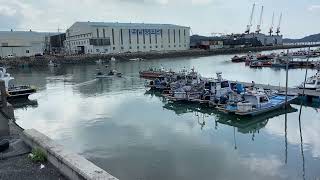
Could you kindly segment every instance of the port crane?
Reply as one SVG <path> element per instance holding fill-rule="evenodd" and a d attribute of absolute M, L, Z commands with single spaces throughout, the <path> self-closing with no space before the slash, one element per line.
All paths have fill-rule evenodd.
<path fill-rule="evenodd" d="M 278 28 L 277 26 L 276 34 L 279 35 L 280 33 L 280 27 L 282 18 L 282 14 L 281 12 L 279 19 Z"/>
<path fill-rule="evenodd" d="M 258 35 L 261 31 L 262 21 L 264 6 L 263 5 L 261 8 L 260 18 L 259 23 L 257 26 L 256 34 L 257 33 Z"/>
<path fill-rule="evenodd" d="M 255 7 L 255 3 L 254 2 L 252 9 L 251 15 L 249 21 L 249 25 L 248 23 L 247 28 L 245 32 L 247 34 L 251 33 L 250 32 L 250 28 L 252 27 L 252 21 Z"/>
<path fill-rule="evenodd" d="M 269 32 L 270 37 L 271 36 L 273 32 L 274 20 L 274 14 L 273 12 L 271 27 L 270 25 Z"/>

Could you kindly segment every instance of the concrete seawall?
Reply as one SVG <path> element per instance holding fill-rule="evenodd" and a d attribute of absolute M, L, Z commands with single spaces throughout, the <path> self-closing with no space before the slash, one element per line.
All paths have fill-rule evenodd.
<path fill-rule="evenodd" d="M 22 140 L 28 145 L 33 148 L 39 148 L 46 153 L 48 161 L 52 163 L 62 174 L 72 180 L 119 180 L 102 169 L 98 167 L 92 163 L 81 156 L 74 153 L 68 151 L 62 146 L 58 144 L 52 140 L 48 137 L 34 129 L 27 129 L 29 130 L 24 130 L 21 136 Z"/>
<path fill-rule="evenodd" d="M 167 58 L 188 57 L 196 57 L 216 55 L 226 54 L 247 53 L 250 51 L 255 52 L 268 50 L 287 49 L 308 47 L 305 45 L 283 45 L 281 46 L 270 46 L 256 47 L 234 48 L 227 48 L 211 50 L 205 50 L 193 49 L 182 51 L 177 51 L 155 52 L 157 51 L 149 52 L 127 53 L 112 54 L 100 55 L 80 55 L 58 56 L 53 56 L 31 57 L 25 57 L 8 59 L 4 59 L 0 60 L 0 65 L 5 66 L 17 67 L 24 66 L 29 66 L 41 67 L 48 66 L 48 62 L 51 60 L 57 63 L 62 64 L 93 64 L 98 59 L 109 61 L 111 57 L 115 57 L 118 60 L 128 60 L 132 58 L 155 59 Z M 317 45 L 310 45 L 313 46 L 319 46 Z"/>

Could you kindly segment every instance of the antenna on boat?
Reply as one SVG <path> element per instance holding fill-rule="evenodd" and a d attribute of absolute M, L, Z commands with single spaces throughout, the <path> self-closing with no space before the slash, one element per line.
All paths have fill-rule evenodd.
<path fill-rule="evenodd" d="M 248 34 L 250 33 L 250 28 L 251 30 L 253 17 L 255 7 L 255 3 L 254 2 L 252 9 L 251 14 L 248 25 L 247 26 L 245 33 Z"/>
<path fill-rule="evenodd" d="M 262 20 L 263 14 L 264 6 L 261 7 L 260 19 L 259 24 L 258 23 L 256 32 L 258 35 L 261 31 Z"/>
<path fill-rule="evenodd" d="M 277 26 L 276 34 L 279 35 L 280 33 L 280 27 L 282 18 L 282 14 L 281 12 L 279 19 L 278 28 Z"/>
<path fill-rule="evenodd" d="M 217 77 L 218 81 L 222 81 L 222 72 L 217 72 L 216 75 L 217 73 Z"/>
<path fill-rule="evenodd" d="M 289 60 L 290 56 L 289 55 L 289 48 L 287 51 L 288 56 L 286 62 L 286 80 L 285 95 L 285 109 L 287 109 L 287 105 L 288 101 L 287 103 L 288 89 L 288 74 Z"/>
<path fill-rule="evenodd" d="M 269 31 L 269 35 L 271 36 L 273 32 L 274 20 L 274 11 L 272 17 L 272 21 Z"/>

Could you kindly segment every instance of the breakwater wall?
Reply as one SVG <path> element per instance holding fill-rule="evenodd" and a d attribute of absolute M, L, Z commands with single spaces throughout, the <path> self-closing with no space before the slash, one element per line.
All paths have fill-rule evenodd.
<path fill-rule="evenodd" d="M 279 46 L 270 46 L 256 47 L 234 48 L 226 48 L 211 50 L 207 50 L 193 49 L 181 51 L 170 51 L 158 52 L 154 51 L 150 52 L 121 53 L 115 54 L 91 55 L 64 55 L 66 56 L 58 55 L 55 56 L 51 55 L 47 55 L 39 57 L 24 57 L 5 59 L 0 60 L 0 66 L 21 67 L 29 66 L 29 67 L 33 66 L 38 67 L 48 66 L 48 63 L 50 60 L 56 63 L 61 64 L 93 64 L 97 59 L 101 59 L 105 61 L 110 61 L 111 57 L 115 57 L 119 61 L 125 61 L 133 58 L 154 59 L 168 58 L 189 57 L 197 57 L 206 56 L 227 54 L 248 53 L 249 51 L 256 52 L 264 51 L 269 50 L 286 49 L 299 48 L 303 48 L 311 46 L 315 47 L 320 45 L 283 45 Z"/>

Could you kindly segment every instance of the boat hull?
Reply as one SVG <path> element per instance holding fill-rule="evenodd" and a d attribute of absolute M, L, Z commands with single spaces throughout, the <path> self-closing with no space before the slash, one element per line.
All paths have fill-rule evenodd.
<path fill-rule="evenodd" d="M 25 98 L 26 100 L 29 96 L 30 95 L 36 92 L 36 89 L 32 88 L 28 88 L 30 89 L 13 90 L 8 89 L 10 90 L 8 90 L 8 94 L 7 98 L 8 100 L 19 99 L 23 99 Z"/>
<path fill-rule="evenodd" d="M 241 116 L 255 116 L 259 115 L 272 111 L 279 109 L 283 107 L 285 107 L 286 103 L 285 101 L 282 101 L 278 103 L 270 106 L 269 107 L 265 107 L 248 111 L 243 112 L 239 111 L 236 109 L 231 110 L 226 108 L 227 107 L 217 107 L 217 109 L 221 112 L 223 112 L 229 114 L 233 114 Z M 293 101 L 293 100 L 297 98 L 297 96 L 288 96 L 287 103 L 288 104 Z M 283 95 L 279 95 L 279 96 L 284 97 Z"/>

